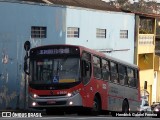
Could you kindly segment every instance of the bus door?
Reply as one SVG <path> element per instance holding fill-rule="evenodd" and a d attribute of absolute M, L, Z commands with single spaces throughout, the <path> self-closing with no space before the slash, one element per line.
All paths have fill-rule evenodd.
<path fill-rule="evenodd" d="M 83 100 L 83 102 L 86 107 L 91 107 L 92 105 L 91 98 L 92 100 L 91 94 L 93 94 L 92 91 L 92 87 L 90 86 L 91 74 L 92 70 L 91 63 L 91 54 L 87 53 L 88 52 L 84 52 L 82 53 L 81 66 L 81 71 L 82 81 L 83 85 L 84 85 L 82 94 Z"/>

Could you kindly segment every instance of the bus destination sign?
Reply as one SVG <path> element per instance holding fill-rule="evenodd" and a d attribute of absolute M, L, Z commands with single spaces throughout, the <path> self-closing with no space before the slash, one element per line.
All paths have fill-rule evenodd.
<path fill-rule="evenodd" d="M 70 52 L 69 48 L 63 48 L 65 49 L 61 48 L 59 49 L 51 49 L 39 50 L 37 54 L 40 55 L 44 55 L 57 54 L 69 54 Z"/>
<path fill-rule="evenodd" d="M 37 56 L 50 55 L 48 56 L 52 55 L 50 56 L 55 55 L 79 55 L 80 53 L 80 52 L 79 48 L 75 47 L 56 47 L 54 48 L 41 48 L 31 49 L 30 53 L 31 57 L 33 54 L 33 56 L 37 55 L 35 56 L 39 55 Z"/>

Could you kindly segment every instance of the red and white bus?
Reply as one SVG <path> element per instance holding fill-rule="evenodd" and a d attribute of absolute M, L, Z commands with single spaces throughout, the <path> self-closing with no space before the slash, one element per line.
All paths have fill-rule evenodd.
<path fill-rule="evenodd" d="M 139 74 L 139 70 L 137 66 L 111 57 L 104 54 L 81 46 L 69 45 L 49 45 L 45 46 L 42 46 L 31 49 L 29 53 L 29 72 L 28 91 L 29 99 L 28 103 L 30 108 L 46 109 L 47 114 L 54 114 L 66 112 L 71 111 L 79 113 L 83 111 L 87 110 L 94 114 L 98 114 L 102 111 L 110 111 L 113 113 L 118 112 L 129 113 L 129 111 L 135 111 L 139 110 L 140 104 L 140 93 Z"/>

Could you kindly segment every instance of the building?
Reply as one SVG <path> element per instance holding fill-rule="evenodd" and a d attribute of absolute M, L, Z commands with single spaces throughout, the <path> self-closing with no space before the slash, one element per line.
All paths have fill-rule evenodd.
<path fill-rule="evenodd" d="M 158 91 L 157 93 L 158 89 L 157 84 L 159 80 L 157 79 L 155 71 L 155 45 L 156 27 L 156 20 L 155 18 L 160 16 L 158 16 L 151 14 L 143 14 L 136 16 L 136 23 L 135 44 L 135 64 L 137 64 L 139 66 L 140 70 L 140 76 L 141 94 L 142 96 L 146 95 L 148 99 L 150 104 L 155 101 L 159 101 L 159 99 L 157 99 Z"/>
<path fill-rule="evenodd" d="M 75 44 L 81 45 L 100 51 L 104 52 L 109 55 L 128 62 L 131 63 L 136 63 L 137 65 L 141 65 L 141 61 L 139 59 L 143 53 L 145 57 L 146 52 L 142 49 L 144 49 L 138 42 L 142 42 L 140 33 L 136 31 L 136 38 L 135 35 L 135 29 L 139 32 L 139 18 L 145 17 L 145 15 L 138 13 L 134 13 L 122 12 L 121 10 L 113 8 L 109 6 L 104 2 L 100 0 L 59 0 L 36 0 L 36 4 L 34 0 L 27 0 L 23 1 L 0 1 L 0 13 L 1 17 L 0 24 L 0 60 L 1 58 L 0 67 L 0 109 L 14 108 L 24 108 L 25 104 L 25 90 L 27 82 L 24 78 L 23 65 L 25 52 L 23 48 L 25 41 L 29 40 L 31 42 L 31 46 L 34 47 L 42 45 L 53 44 Z M 149 41 L 147 37 L 147 44 L 152 44 L 147 53 L 151 59 L 152 64 L 146 67 L 145 68 L 142 64 L 142 68 L 151 70 L 146 70 L 141 72 L 141 77 L 142 79 L 151 73 L 155 71 L 153 69 L 154 47 L 154 33 L 151 35 L 149 35 Z M 150 16 L 146 16 L 149 17 L 154 21 L 154 17 Z M 154 79 L 152 74 L 149 80 Z M 143 79 L 146 81 L 149 79 Z M 136 56 L 136 59 L 133 58 Z M 150 82 L 147 83 L 150 85 Z"/>

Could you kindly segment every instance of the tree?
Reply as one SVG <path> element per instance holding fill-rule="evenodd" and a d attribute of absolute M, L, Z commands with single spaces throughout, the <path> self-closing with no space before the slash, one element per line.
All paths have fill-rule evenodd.
<path fill-rule="evenodd" d="M 135 12 L 150 13 L 156 13 L 156 14 L 160 13 L 160 11 L 158 5 L 156 1 L 150 1 L 146 2 L 146 0 L 140 0 L 137 2 L 133 2 L 135 3 L 131 4 L 130 0 L 114 0 L 116 1 L 110 0 L 109 4 L 117 8 L 121 8 L 119 9 Z"/>
<path fill-rule="evenodd" d="M 156 1 L 151 1 L 147 3 L 147 7 L 150 9 L 151 13 L 157 13 L 158 11 L 158 5 Z"/>
<path fill-rule="evenodd" d="M 129 10 L 131 4 L 129 0 L 116 0 L 115 2 L 118 7 L 122 9 Z"/>

